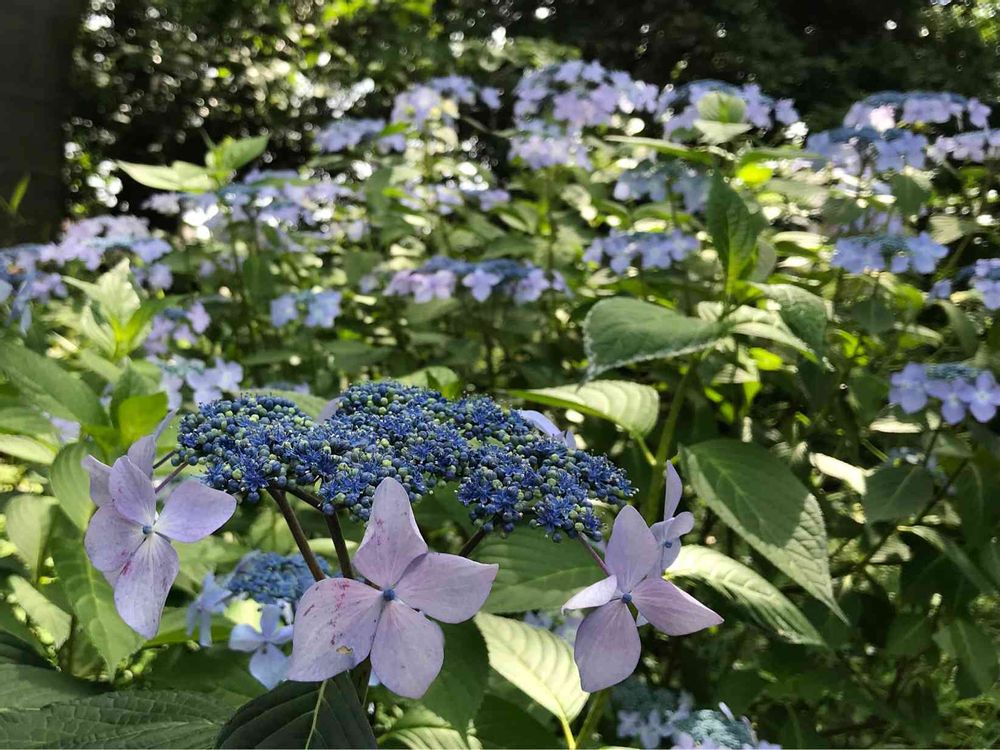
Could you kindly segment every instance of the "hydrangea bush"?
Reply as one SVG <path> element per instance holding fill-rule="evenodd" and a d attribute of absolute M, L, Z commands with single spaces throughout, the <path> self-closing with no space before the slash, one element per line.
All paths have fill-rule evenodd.
<path fill-rule="evenodd" d="M 510 92 L 454 75 L 405 88 L 386 112 L 364 103 L 316 129 L 314 159 L 297 169 L 267 166 L 266 137 L 212 143 L 203 164 L 119 165 L 127 176 L 156 191 L 136 216 L 98 216 L 67 225 L 58 243 L 7 248 L 0 255 L 0 487 L 5 522 L 2 668 L 18 686 L 0 720 L 3 746 L 284 747 L 818 747 L 995 745 L 997 650 L 1000 360 L 996 142 L 989 105 L 946 92 L 881 92 L 853 105 L 837 129 L 809 134 L 791 101 L 753 86 L 701 81 L 662 90 L 591 61 L 571 60 L 526 71 Z"/>

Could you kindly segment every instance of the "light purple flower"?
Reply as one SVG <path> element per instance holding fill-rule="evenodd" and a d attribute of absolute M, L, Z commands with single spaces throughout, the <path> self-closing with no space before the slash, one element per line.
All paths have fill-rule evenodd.
<path fill-rule="evenodd" d="M 927 382 L 926 389 L 927 393 L 941 401 L 941 416 L 950 425 L 954 425 L 962 421 L 966 413 L 966 406 L 959 394 L 961 389 L 969 384 L 959 380 L 952 381 L 935 379 Z"/>
<path fill-rule="evenodd" d="M 173 280 L 172 272 L 167 265 L 161 263 L 157 263 L 150 266 L 147 270 L 146 283 L 151 289 L 158 290 L 165 290 L 171 287 Z"/>
<path fill-rule="evenodd" d="M 415 303 L 425 303 L 437 299 L 445 300 L 453 297 L 456 276 L 452 271 L 442 270 L 429 274 L 413 274 L 410 278 Z"/>
<path fill-rule="evenodd" d="M 694 517 L 692 513 L 687 511 L 675 515 L 679 503 L 682 496 L 682 484 L 679 476 L 672 464 L 668 460 L 665 471 L 665 487 L 664 520 L 653 524 L 650 529 L 661 548 L 660 571 L 667 569 L 677 559 L 681 548 L 680 537 L 690 532 L 694 525 Z"/>
<path fill-rule="evenodd" d="M 563 433 L 550 419 L 540 412 L 533 410 L 518 410 L 517 412 L 520 417 L 531 424 L 547 436 L 555 438 L 564 442 L 569 449 L 576 449 L 577 445 L 575 437 L 571 431 L 567 430 Z"/>
<path fill-rule="evenodd" d="M 213 614 L 220 614 L 225 611 L 226 605 L 233 593 L 218 584 L 213 573 L 207 572 L 203 580 L 201 593 L 188 605 L 186 621 L 187 625 L 186 631 L 189 638 L 197 628 L 199 644 L 204 647 L 212 646 L 211 618 Z"/>
<path fill-rule="evenodd" d="M 417 527 L 406 491 L 395 479 L 387 478 L 377 487 L 366 532 L 354 558 L 354 565 L 373 585 L 350 579 L 331 578 L 315 583 L 299 601 L 288 679 L 300 681 L 321 681 L 359 665 L 370 653 L 373 673 L 387 688 L 404 697 L 419 698 L 424 694 L 441 669 L 444 652 L 443 631 L 428 616 L 446 623 L 457 623 L 469 619 L 484 605 L 499 566 L 482 564 L 454 555 L 430 552 Z"/>
<path fill-rule="evenodd" d="M 263 606 L 259 630 L 247 624 L 237 624 L 230 633 L 229 649 L 244 652 L 253 653 L 249 666 L 250 673 L 268 689 L 272 689 L 284 679 L 288 664 L 288 658 L 280 647 L 293 638 L 293 625 L 282 625 L 281 621 L 283 606 L 270 604 Z"/>
<path fill-rule="evenodd" d="M 541 269 L 534 269 L 526 276 L 517 282 L 514 293 L 514 300 L 518 303 L 532 302 L 538 300 L 542 293 L 551 286 L 549 281 Z"/>
<path fill-rule="evenodd" d="M 312 328 L 331 328 L 341 311 L 341 293 L 336 291 L 325 291 L 312 294 L 307 303 L 307 314 L 303 325 Z"/>
<path fill-rule="evenodd" d="M 575 646 L 575 659 L 580 671 L 582 689 L 593 692 L 621 682 L 633 673 L 638 663 L 641 647 L 637 626 L 649 622 L 658 630 L 672 636 L 689 634 L 723 622 L 719 615 L 661 577 L 662 547 L 634 507 L 626 506 L 618 514 L 608 546 L 605 560 L 609 576 L 581 591 L 563 605 L 563 610 L 591 608 L 578 630 Z M 634 605 L 639 615 L 639 624 L 633 617 L 628 605 Z"/>
<path fill-rule="evenodd" d="M 226 362 L 217 356 L 214 367 L 206 368 L 200 372 L 193 369 L 185 375 L 188 384 L 194 391 L 194 399 L 197 404 L 219 399 L 223 392 L 234 392 L 239 390 L 243 377 L 243 370 L 239 363 L 233 362 Z"/>
<path fill-rule="evenodd" d="M 480 268 L 477 268 L 471 273 L 465 276 L 462 281 L 463 286 L 469 288 L 471 295 L 479 302 L 485 302 L 491 294 L 492 290 L 503 278 L 498 275 L 491 273 Z"/>
<path fill-rule="evenodd" d="M 928 381 L 924 367 L 917 363 L 908 363 L 901 372 L 893 373 L 890 379 L 890 402 L 899 405 L 907 415 L 921 411 L 927 404 Z"/>
<path fill-rule="evenodd" d="M 297 299 L 296 294 L 286 294 L 273 299 L 270 304 L 270 314 L 272 325 L 277 328 L 285 325 L 293 321 L 298 318 Z"/>
<path fill-rule="evenodd" d="M 85 547 L 94 567 L 102 571 L 113 585 L 115 605 L 122 619 L 134 630 L 147 638 L 153 638 L 158 630 L 161 613 L 169 590 L 179 570 L 179 558 L 170 541 L 194 542 L 206 537 L 223 525 L 235 513 L 236 499 L 225 493 L 210 488 L 193 479 L 182 482 L 167 498 L 161 511 L 157 512 L 156 490 L 150 477 L 152 457 L 145 463 L 147 452 L 141 448 L 136 451 L 138 462 L 127 456 L 118 459 L 105 477 L 91 465 L 91 486 L 97 485 L 97 492 L 92 491 L 92 498 L 99 508 L 92 518 L 85 537 Z"/>
<path fill-rule="evenodd" d="M 191 307 L 187 314 L 188 320 L 193 331 L 198 334 L 204 333 L 207 329 L 211 321 L 209 314 L 201 301 L 196 301 Z"/>
<path fill-rule="evenodd" d="M 967 405 L 974 418 L 981 423 L 986 423 L 992 420 L 997 413 L 997 409 L 1000 404 L 1000 388 L 991 372 L 983 372 L 978 375 L 974 384 L 962 382 L 955 389 L 959 398 Z"/>

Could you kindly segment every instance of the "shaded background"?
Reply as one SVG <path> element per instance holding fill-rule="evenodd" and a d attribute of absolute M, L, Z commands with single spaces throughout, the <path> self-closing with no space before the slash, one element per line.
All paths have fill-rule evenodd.
<path fill-rule="evenodd" d="M 64 216 L 136 209 L 146 192 L 138 184 L 118 179 L 112 160 L 167 163 L 175 159 L 200 161 L 207 138 L 269 133 L 271 164 L 298 166 L 308 159 L 312 131 L 357 99 L 361 109 L 380 110 L 392 95 L 412 81 L 458 71 L 506 88 L 514 85 L 521 66 L 572 55 L 592 58 L 658 85 L 711 77 L 735 83 L 755 81 L 770 95 L 794 98 L 808 123 L 816 129 L 836 124 L 852 101 L 882 89 L 946 89 L 995 103 L 1000 89 L 1000 1 L 896 0 L 415 0 L 6 0 L 0 46 L 0 198 L 0 243 L 52 237 Z"/>

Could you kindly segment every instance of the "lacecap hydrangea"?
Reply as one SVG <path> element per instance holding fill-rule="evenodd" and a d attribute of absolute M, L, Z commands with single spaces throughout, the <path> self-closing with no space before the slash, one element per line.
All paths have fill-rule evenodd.
<path fill-rule="evenodd" d="M 394 273 L 384 291 L 387 296 L 411 296 L 416 303 L 424 303 L 437 299 L 450 299 L 459 292 L 467 293 L 480 303 L 494 295 L 508 298 L 520 304 L 538 300 L 544 291 L 566 291 L 565 279 L 558 271 L 548 272 L 530 263 L 501 258 L 478 261 L 465 261 L 440 256 L 430 259 L 416 270 L 402 270 Z"/>
<path fill-rule="evenodd" d="M 641 263 L 643 270 L 668 269 L 675 263 L 683 260 L 700 247 L 696 237 L 678 230 L 670 232 L 624 232 L 613 230 L 607 237 L 597 238 L 590 245 L 583 256 L 584 260 L 597 263 L 607 262 L 612 271 L 621 275 L 631 266 L 637 266 Z"/>
<path fill-rule="evenodd" d="M 894 273 L 913 272 L 921 274 L 934 273 L 938 263 L 949 253 L 947 247 L 933 240 L 929 234 L 925 232 L 915 236 L 908 236 L 889 234 L 852 236 L 838 239 L 830 265 L 852 273 L 879 272 L 888 270 Z"/>
<path fill-rule="evenodd" d="M 468 508 L 471 519 L 486 531 L 512 532 L 519 523 L 539 527 L 554 539 L 584 535 L 594 540 L 601 538 L 600 521 L 593 508 L 593 500 L 616 505 L 635 493 L 625 474 L 604 457 L 568 446 L 565 441 L 542 434 L 517 414 L 482 396 L 449 401 L 436 391 L 379 380 L 350 387 L 334 402 L 324 420 L 312 420 L 290 401 L 272 396 L 248 396 L 207 404 L 181 421 L 176 462 L 203 466 L 207 483 L 254 502 L 265 490 L 289 488 L 310 493 L 320 510 L 331 514 L 342 508 L 361 521 L 367 520 L 377 485 L 386 478 L 396 479 L 415 502 L 442 483 L 455 483 L 457 499 Z"/>
<path fill-rule="evenodd" d="M 981 424 L 993 420 L 1000 405 L 1000 388 L 992 372 L 961 363 L 946 363 L 925 365 L 918 363 L 909 363 L 899 372 L 892 374 L 890 381 L 890 403 L 899 406 L 906 414 L 914 414 L 925 409 L 931 397 L 938 400 L 941 417 L 949 424 L 957 424 L 969 413 Z"/>

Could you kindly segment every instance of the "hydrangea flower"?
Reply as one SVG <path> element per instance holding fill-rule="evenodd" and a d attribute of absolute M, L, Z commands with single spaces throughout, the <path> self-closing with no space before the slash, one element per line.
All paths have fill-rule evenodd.
<path fill-rule="evenodd" d="M 744 120 L 757 129 L 768 130 L 777 124 L 790 125 L 800 120 L 792 100 L 783 99 L 776 101 L 763 93 L 757 84 L 737 86 L 714 80 L 706 79 L 691 82 L 671 90 L 665 90 L 658 100 L 665 137 L 674 139 L 687 137 L 694 127 L 695 121 L 701 117 L 699 105 L 705 96 L 715 93 L 722 93 L 740 100 L 744 105 Z"/>
<path fill-rule="evenodd" d="M 353 563 L 372 585 L 349 579 L 326 579 L 313 585 L 299 603 L 288 678 L 300 681 L 322 681 L 356 666 L 370 655 L 373 673 L 387 688 L 404 697 L 421 698 L 440 671 L 444 656 L 444 637 L 440 627 L 429 618 L 454 624 L 471 618 L 484 604 L 497 572 L 497 565 L 486 565 L 457 556 L 429 551 L 416 525 L 405 488 L 392 479 L 384 479 L 376 491 L 371 517 Z"/>
<path fill-rule="evenodd" d="M 245 596 L 262 604 L 295 604 L 315 580 L 300 553 L 284 556 L 277 553 L 255 550 L 246 554 L 238 563 L 225 583 L 225 589 L 229 595 Z M 323 573 L 330 574 L 329 564 L 323 558 L 316 558 Z"/>
<path fill-rule="evenodd" d="M 681 548 L 680 537 L 690 532 L 694 525 L 694 515 L 688 511 L 676 514 L 683 490 L 680 477 L 671 462 L 668 461 L 665 469 L 664 520 L 653 524 L 649 529 L 661 548 L 660 571 L 668 569 L 677 558 Z"/>
<path fill-rule="evenodd" d="M 954 425 L 961 422 L 969 412 L 978 422 L 985 423 L 992 420 L 1000 403 L 1000 388 L 991 372 L 966 365 L 953 363 L 925 365 L 917 363 L 909 363 L 900 372 L 892 374 L 889 398 L 891 404 L 898 405 L 908 414 L 914 414 L 925 408 L 930 396 L 938 400 L 941 416 L 949 424 Z"/>
<path fill-rule="evenodd" d="M 916 91 L 907 92 L 883 91 L 871 95 L 852 105 L 842 123 L 847 127 L 873 127 L 879 130 L 895 128 L 901 124 L 945 124 L 953 120 L 960 124 L 966 117 L 971 126 L 981 128 L 987 125 L 990 108 L 974 97 L 968 99 L 956 93 Z"/>
<path fill-rule="evenodd" d="M 149 639 L 156 635 L 163 606 L 170 588 L 179 571 L 179 559 L 170 541 L 194 542 L 206 537 L 223 525 L 235 513 L 236 499 L 193 480 L 184 481 L 168 496 L 161 511 L 157 511 L 157 491 L 147 472 L 125 455 L 114 463 L 108 477 L 108 499 L 100 493 L 91 496 L 99 508 L 90 521 L 85 539 L 87 553 L 95 567 L 105 573 L 113 585 L 116 608 L 124 621 L 137 632 Z"/>
<path fill-rule="evenodd" d="M 220 614 L 225 611 L 227 603 L 232 597 L 232 593 L 229 589 L 219 585 L 213 573 L 208 571 L 203 579 L 201 593 L 188 605 L 186 624 L 186 631 L 189 638 L 197 628 L 199 644 L 204 647 L 212 646 L 211 617 L 215 614 Z"/>
<path fill-rule="evenodd" d="M 898 171 L 907 165 L 920 169 L 925 166 L 928 143 L 925 136 L 901 129 L 891 129 L 880 131 L 870 127 L 856 128 L 840 128 L 811 134 L 806 143 L 806 151 L 824 156 L 833 165 L 853 175 L 860 175 L 863 169 L 867 172 L 881 172 Z"/>
<path fill-rule="evenodd" d="M 930 157 L 937 162 L 943 162 L 949 159 L 961 162 L 982 163 L 1000 158 L 1000 129 L 985 129 L 981 130 L 959 133 L 952 136 L 939 136 L 930 147 L 928 152 Z"/>
<path fill-rule="evenodd" d="M 979 259 L 974 266 L 970 286 L 981 294 L 984 306 L 989 310 L 995 310 L 1000 309 L 1000 258 Z"/>
<path fill-rule="evenodd" d="M 831 265 L 852 273 L 879 272 L 887 269 L 894 273 L 913 272 L 923 274 L 933 273 L 939 261 L 947 256 L 947 248 L 934 240 L 925 232 L 913 237 L 898 235 L 863 235 L 840 238 L 836 243 Z"/>
<path fill-rule="evenodd" d="M 565 281 L 558 271 L 548 273 L 528 262 L 520 262 L 508 259 L 493 259 L 481 261 L 463 261 L 440 256 L 431 259 L 418 269 L 397 271 L 391 278 L 384 291 L 387 296 L 412 295 L 415 303 L 425 303 L 435 299 L 450 299 L 457 289 L 465 289 L 478 302 L 484 302 L 495 294 L 502 294 L 520 304 L 537 300 L 543 292 L 549 290 L 566 291 Z"/>
<path fill-rule="evenodd" d="M 190 369 L 186 376 L 186 382 L 194 391 L 194 402 L 200 404 L 220 399 L 223 392 L 237 392 L 243 379 L 243 368 L 238 362 L 226 362 L 216 356 L 214 367 L 204 367 L 200 370 Z"/>
<path fill-rule="evenodd" d="M 670 232 L 625 232 L 614 230 L 606 237 L 594 239 L 582 258 L 586 261 L 600 263 L 607 261 L 611 270 L 618 274 L 623 274 L 630 266 L 635 265 L 641 260 L 643 268 L 648 270 L 669 268 L 675 263 L 683 260 L 698 249 L 699 245 L 696 237 L 677 230 Z"/>
<path fill-rule="evenodd" d="M 268 689 L 274 688 L 284 679 L 288 664 L 288 658 L 280 647 L 291 640 L 293 636 L 293 626 L 282 624 L 283 607 L 270 604 L 262 608 L 259 630 L 246 623 L 236 624 L 231 632 L 228 645 L 230 649 L 254 654 L 250 660 L 249 669 L 251 674 Z"/>
<path fill-rule="evenodd" d="M 661 577 L 662 546 L 633 506 L 625 506 L 616 517 L 605 560 L 608 577 L 582 590 L 563 605 L 563 610 L 592 608 L 579 628 L 574 651 L 581 678 L 581 687 L 589 693 L 619 683 L 633 673 L 638 663 L 641 649 L 638 626 L 649 622 L 658 630 L 672 636 L 689 634 L 722 623 L 719 615 Z M 640 614 L 638 624 L 630 610 L 631 604 Z"/>

